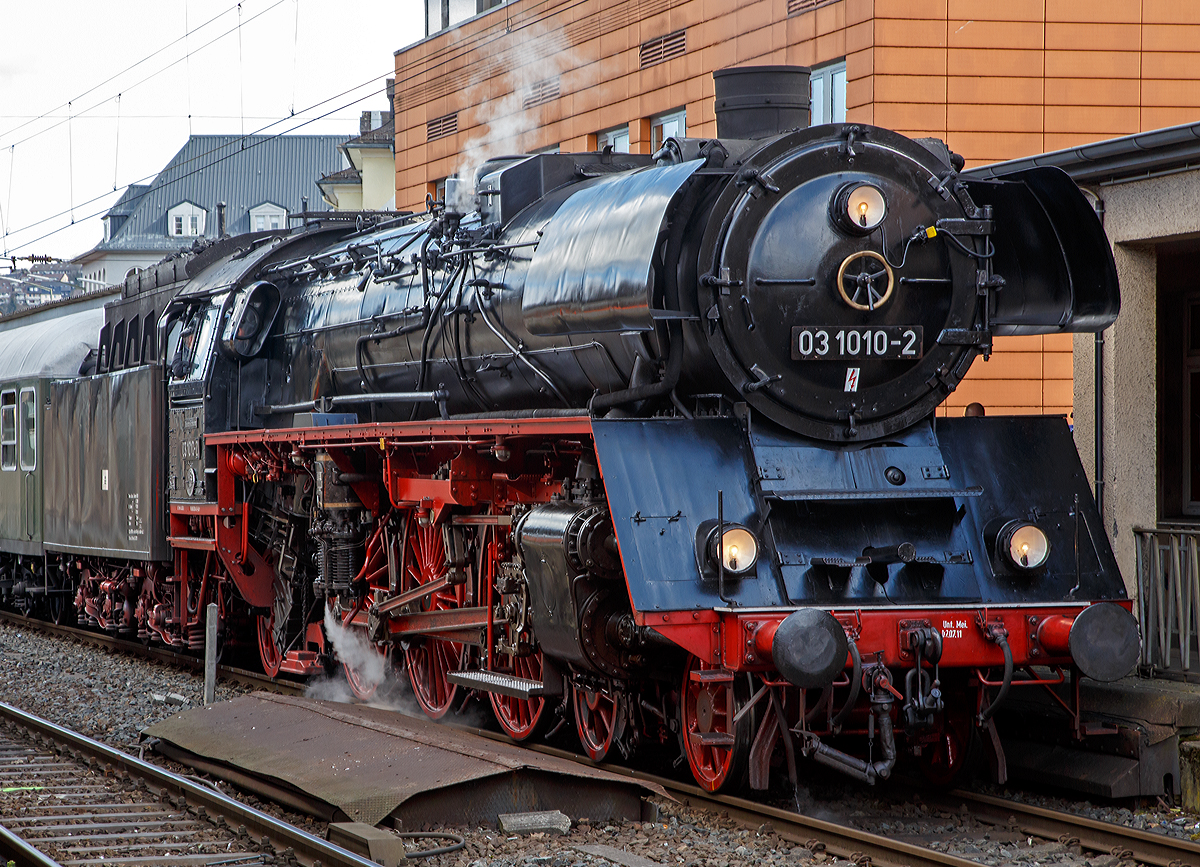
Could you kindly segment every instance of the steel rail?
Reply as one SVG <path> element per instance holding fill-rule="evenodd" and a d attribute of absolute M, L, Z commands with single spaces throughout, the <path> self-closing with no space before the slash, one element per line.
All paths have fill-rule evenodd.
<path fill-rule="evenodd" d="M 235 827 L 241 823 L 255 839 L 265 839 L 280 855 L 290 850 L 301 864 L 309 867 L 317 862 L 326 867 L 379 867 L 376 863 L 305 832 L 289 824 L 252 808 L 234 799 L 161 768 L 0 701 L 0 718 L 13 722 L 66 748 L 80 753 L 116 770 L 144 780 L 176 797 L 184 797 L 189 805 L 203 807 L 211 815 L 222 816 Z"/>
<path fill-rule="evenodd" d="M 969 804 L 976 819 L 1002 825 L 1010 824 L 1013 817 L 1023 833 L 1044 838 L 1061 840 L 1064 835 L 1076 838 L 1084 849 L 1107 853 L 1117 850 L 1131 852 L 1133 859 L 1140 863 L 1170 867 L 1174 865 L 1190 865 L 1200 867 L 1200 844 L 1186 840 L 982 794 L 961 790 L 953 790 L 946 795 Z"/>
<path fill-rule="evenodd" d="M 969 804 L 976 820 L 1005 827 L 1014 816 L 1022 833 L 1049 840 L 1077 839 L 1084 849 L 1103 853 L 1128 852 L 1139 862 L 1159 867 L 1200 866 L 1200 843 L 963 790 L 954 790 L 938 797 L 944 809 L 954 810 L 963 803 Z M 738 798 L 709 794 L 697 787 L 611 764 L 601 764 L 605 770 L 652 782 L 678 794 L 697 808 L 735 813 L 745 821 L 769 819 L 786 838 L 801 843 L 818 836 L 831 852 L 848 857 L 855 854 L 869 855 L 873 864 L 929 864 L 965 866 L 974 862 L 956 857 Z M 203 659 L 80 628 L 61 626 L 8 611 L 0 611 L 0 619 L 55 635 L 75 638 L 99 647 L 115 649 L 193 669 L 202 668 Z M 275 679 L 232 666 L 218 666 L 222 679 L 283 693 L 304 694 L 304 683 Z M 595 764 L 576 754 L 543 745 L 527 745 L 531 749 L 590 765 Z M 468 729 L 487 738 L 507 740 L 502 734 L 476 729 Z M 954 805 L 945 798 L 958 799 Z"/>
<path fill-rule="evenodd" d="M 65 626 L 0 609 L 0 620 L 55 636 L 75 639 L 99 648 L 119 650 L 140 657 L 178 666 L 196 671 L 203 671 L 204 661 L 203 656 L 195 656 L 164 647 L 148 646 L 139 641 L 122 638 L 80 627 Z M 217 673 L 219 679 L 265 690 L 302 696 L 306 688 L 306 683 L 270 677 L 264 674 L 232 666 L 218 664 Z"/>
<path fill-rule="evenodd" d="M 575 753 L 536 743 L 530 749 L 631 778 L 657 784 L 678 797 L 685 805 L 713 813 L 724 813 L 741 824 L 754 827 L 769 821 L 778 835 L 792 842 L 804 845 L 814 840 L 824 844 L 827 851 L 843 858 L 861 863 L 864 856 L 876 867 L 978 867 L 978 862 L 836 823 L 732 796 L 711 794 L 693 785 L 614 764 L 593 762 Z M 500 733 L 471 728 L 470 731 L 493 740 L 512 742 Z"/>
<path fill-rule="evenodd" d="M 712 794 L 690 784 L 608 763 L 595 763 L 575 753 L 543 745 L 528 745 L 532 749 L 606 771 L 657 784 L 679 797 L 685 804 L 711 812 L 723 812 L 745 824 L 755 826 L 769 820 L 782 837 L 802 844 L 814 838 L 824 842 L 830 852 L 853 860 L 855 854 L 867 855 L 873 865 L 973 865 L 977 862 L 790 811 L 732 796 Z M 1003 827 L 1011 826 L 1013 817 L 1022 833 L 1052 841 L 1077 840 L 1083 849 L 1108 854 L 1124 854 L 1140 863 L 1162 867 L 1200 867 L 1200 845 L 1194 842 L 997 797 L 957 789 L 934 796 L 922 792 L 927 805 L 952 812 L 967 803 L 976 821 Z M 486 738 L 507 741 L 505 735 L 479 729 L 470 729 Z"/>

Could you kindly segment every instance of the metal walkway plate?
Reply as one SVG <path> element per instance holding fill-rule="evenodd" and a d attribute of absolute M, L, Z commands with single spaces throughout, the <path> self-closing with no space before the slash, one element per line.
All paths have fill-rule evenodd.
<path fill-rule="evenodd" d="M 544 684 L 540 681 L 522 678 L 498 672 L 488 671 L 464 671 L 447 673 L 447 680 L 458 685 L 521 699 L 527 699 L 548 694 Z"/>
<path fill-rule="evenodd" d="M 410 829 L 429 824 L 494 824 L 499 813 L 560 809 L 575 819 L 584 816 L 593 819 L 640 818 L 642 796 L 666 793 L 654 786 L 480 736 L 464 730 L 382 708 L 260 693 L 185 711 L 149 727 L 144 735 L 160 739 L 159 750 L 187 764 L 189 756 L 203 760 L 203 769 L 243 786 L 257 778 L 297 794 L 293 803 L 320 802 L 331 807 L 328 816 L 375 824 L 391 814 Z"/>

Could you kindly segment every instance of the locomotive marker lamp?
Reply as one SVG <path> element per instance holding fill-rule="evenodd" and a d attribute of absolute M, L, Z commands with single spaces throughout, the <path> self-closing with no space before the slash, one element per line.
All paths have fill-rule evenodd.
<path fill-rule="evenodd" d="M 881 190 L 873 185 L 864 183 L 851 183 L 842 187 L 834 198 L 831 211 L 835 224 L 848 233 L 855 235 L 866 235 L 871 233 L 881 224 L 887 213 L 887 203 Z"/>
<path fill-rule="evenodd" d="M 720 558 L 727 573 L 734 575 L 742 575 L 753 567 L 758 557 L 758 546 L 757 541 L 749 530 L 739 525 L 727 525 L 721 537 L 720 546 Z"/>
<path fill-rule="evenodd" d="M 1023 571 L 1032 571 L 1043 567 L 1048 559 L 1050 544 L 1045 532 L 1035 525 L 1027 522 L 1013 520 L 1004 526 L 997 537 L 997 547 L 1012 566 Z"/>

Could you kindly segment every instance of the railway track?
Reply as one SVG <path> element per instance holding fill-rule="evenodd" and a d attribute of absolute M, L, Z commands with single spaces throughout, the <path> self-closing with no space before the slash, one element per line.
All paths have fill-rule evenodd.
<path fill-rule="evenodd" d="M 168 865 L 232 865 L 270 863 L 330 867 L 371 867 L 372 862 L 208 788 L 0 702 L 0 842 L 0 856 L 25 867 L 70 867 L 93 864 L 157 867 Z"/>
<path fill-rule="evenodd" d="M 964 805 L 971 818 L 980 825 L 1004 830 L 1093 852 L 1118 856 L 1121 861 L 1163 867 L 1200 867 L 1200 843 L 1176 838 L 964 790 L 935 795 L 922 791 L 922 801 L 935 812 L 949 816 L 960 813 Z M 601 764 L 603 770 L 658 784 L 692 808 L 724 814 L 750 828 L 768 823 L 782 837 L 796 843 L 822 846 L 831 854 L 860 863 L 917 867 L 969 867 L 978 861 L 930 849 L 927 844 L 936 840 L 936 835 L 927 835 L 921 843 L 875 834 L 850 825 L 814 818 L 796 812 L 732 796 L 711 794 L 691 784 L 612 764 Z M 575 753 L 541 745 L 532 745 L 533 749 L 592 766 L 598 766 Z M 502 739 L 501 735 L 476 729 L 489 738 Z M 927 825 L 937 820 L 925 819 Z"/>
<path fill-rule="evenodd" d="M 1200 845 L 1194 842 L 967 791 L 959 790 L 935 796 L 923 791 L 923 800 L 936 814 L 959 815 L 964 808 L 978 824 L 1108 855 L 1157 867 L 1200 866 Z M 657 783 L 694 808 L 727 814 L 733 819 L 752 828 L 768 822 L 783 838 L 802 844 L 819 841 L 832 855 L 877 865 L 965 867 L 977 862 L 928 848 L 936 835 L 928 835 L 920 842 L 878 835 L 844 824 L 809 817 L 791 811 L 735 797 L 709 794 L 693 785 L 606 763 L 605 770 Z M 204 666 L 201 659 L 74 627 L 59 626 L 8 612 L 0 612 L 0 619 L 32 629 L 197 670 Z M 274 678 L 224 664 L 217 669 L 221 678 L 262 689 L 302 695 L 305 684 Z M 592 762 L 574 753 L 543 745 L 529 747 L 591 766 Z M 471 729 L 488 738 L 504 739 L 495 732 Z M 7 779 L 0 765 L 0 780 Z M 0 763 L 8 756 L 0 751 Z"/>
<path fill-rule="evenodd" d="M 203 672 L 204 662 L 202 657 L 182 653 L 169 649 L 78 627 L 60 625 L 0 609 L 0 622 L 6 622 L 58 637 L 74 639 L 92 646 L 124 652 L 194 671 Z M 220 679 L 264 690 L 303 696 L 306 683 L 282 678 L 271 678 L 264 674 L 230 665 L 218 664 L 217 675 Z"/>

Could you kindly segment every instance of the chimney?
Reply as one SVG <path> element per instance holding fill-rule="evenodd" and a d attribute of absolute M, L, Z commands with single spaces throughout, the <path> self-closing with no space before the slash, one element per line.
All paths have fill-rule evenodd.
<path fill-rule="evenodd" d="M 718 139 L 761 139 L 793 129 L 808 127 L 810 119 L 810 68 L 797 66 L 751 66 L 714 71 L 716 121 Z"/>
<path fill-rule="evenodd" d="M 223 238 L 226 234 L 226 204 L 223 200 L 217 203 L 217 238 Z"/>

